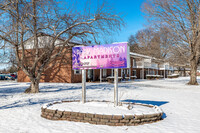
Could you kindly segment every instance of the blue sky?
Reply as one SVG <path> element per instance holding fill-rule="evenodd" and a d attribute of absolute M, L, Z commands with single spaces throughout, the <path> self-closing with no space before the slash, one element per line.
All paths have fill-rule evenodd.
<path fill-rule="evenodd" d="M 105 39 L 110 39 L 111 42 L 112 41 L 123 42 L 128 41 L 128 39 L 131 34 L 135 34 L 137 31 L 142 29 L 146 27 L 144 26 L 146 22 L 146 21 L 142 14 L 141 9 L 142 3 L 146 0 L 106 0 L 106 4 L 107 2 L 109 6 L 113 7 L 116 12 L 121 14 L 123 15 L 121 15 L 124 20 L 126 24 L 126 27 L 123 28 L 122 31 L 118 32 L 120 33 L 113 36 Z M 97 6 L 100 6 L 104 0 L 66 0 L 66 4 L 73 5 L 75 5 L 75 9 L 76 7 L 79 11 L 83 11 L 83 10 L 86 5 L 89 7 L 91 7 L 91 10 L 95 10 Z M 90 3 L 91 4 L 86 3 L 89 1 Z M 110 41 L 109 40 L 105 40 L 108 41 Z M 104 39 L 99 39 L 102 40 Z"/>
<path fill-rule="evenodd" d="M 124 16 L 124 20 L 126 23 L 126 27 L 122 29 L 122 31 L 118 34 L 120 35 L 115 35 L 114 38 L 119 42 L 127 41 L 129 37 L 131 34 L 135 34 L 137 31 L 142 29 L 146 27 L 144 26 L 146 22 L 146 21 L 143 15 L 142 14 L 141 9 L 142 3 L 145 1 L 143 0 L 112 0 L 113 5 L 117 11 L 122 13 Z"/>
<path fill-rule="evenodd" d="M 116 11 L 116 12 L 121 13 L 124 20 L 126 24 L 126 25 L 119 33 L 114 35 L 111 37 L 109 38 L 113 41 L 118 42 L 124 42 L 128 41 L 128 39 L 131 34 L 135 34 L 137 31 L 142 29 L 145 28 L 146 21 L 143 16 L 141 10 L 142 2 L 143 4 L 144 0 L 107 0 L 111 6 L 113 6 Z M 77 5 L 76 6 L 81 9 L 83 5 L 84 5 L 86 0 L 77 0 L 79 4 Z M 104 0 L 91 0 L 91 1 L 94 5 L 98 5 L 98 3 L 100 3 Z M 8 65 L 2 64 L 0 64 L 0 69 L 5 68 L 7 68 Z M 66 0 L 66 5 L 68 1 L 70 4 L 71 2 L 74 3 L 70 0 Z"/>

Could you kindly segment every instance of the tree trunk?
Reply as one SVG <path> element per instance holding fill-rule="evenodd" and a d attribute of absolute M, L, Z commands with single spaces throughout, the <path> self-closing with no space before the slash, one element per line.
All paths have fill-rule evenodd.
<path fill-rule="evenodd" d="M 30 87 L 25 90 L 25 93 L 39 93 L 39 81 L 37 80 L 33 80 L 35 81 L 31 81 Z"/>
<path fill-rule="evenodd" d="M 197 64 L 195 58 L 191 60 L 190 63 L 191 68 L 190 75 L 190 80 L 188 84 L 191 85 L 198 85 L 197 80 Z"/>

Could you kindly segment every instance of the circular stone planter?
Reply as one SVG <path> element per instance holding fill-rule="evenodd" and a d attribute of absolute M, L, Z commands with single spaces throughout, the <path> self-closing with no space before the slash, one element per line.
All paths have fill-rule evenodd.
<path fill-rule="evenodd" d="M 93 112 L 88 109 L 88 113 L 84 108 L 79 108 L 80 110 L 75 110 L 78 108 L 73 109 L 62 109 L 62 106 L 59 106 L 59 104 L 62 105 L 66 104 L 65 107 L 69 102 L 69 108 L 71 103 L 72 106 L 72 102 L 76 106 L 78 102 L 80 105 L 80 101 L 61 101 L 62 102 L 57 102 L 51 103 L 44 105 L 41 109 L 41 117 L 51 120 L 64 120 L 78 122 L 82 122 L 99 125 L 120 126 L 133 126 L 138 125 L 155 122 L 161 120 L 162 118 L 163 112 L 158 106 L 148 105 L 150 104 L 130 103 L 124 102 L 120 103 L 122 107 L 127 105 L 128 110 L 125 114 L 121 113 L 116 113 L 116 110 L 112 111 L 113 110 L 109 111 L 113 114 L 107 113 L 102 111 L 101 108 L 106 108 L 104 107 L 99 108 L 101 112 L 95 111 Z M 142 106 L 139 108 L 141 109 L 137 111 L 137 113 L 133 113 L 129 112 L 129 108 L 131 111 L 131 108 L 135 108 L 137 106 Z M 113 105 L 115 104 L 107 101 L 87 101 L 87 103 L 90 102 L 97 102 L 101 103 L 103 102 L 107 104 Z M 151 110 L 150 112 L 148 111 L 144 111 L 145 107 L 147 110 Z M 139 113 L 138 112 L 138 111 L 142 111 L 140 110 L 143 109 L 143 111 Z M 119 112 L 120 110 L 120 105 L 119 107 Z M 61 107 L 61 109 L 57 108 Z M 84 106 L 84 104 L 81 105 Z"/>

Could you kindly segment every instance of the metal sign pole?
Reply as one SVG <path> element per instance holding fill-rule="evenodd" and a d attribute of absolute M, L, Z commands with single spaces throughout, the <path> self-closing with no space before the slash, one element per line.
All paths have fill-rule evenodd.
<path fill-rule="evenodd" d="M 100 69 L 100 84 L 102 81 L 102 69 Z"/>
<path fill-rule="evenodd" d="M 84 68 L 82 71 L 82 103 L 85 103 L 86 101 L 86 71 Z"/>
<path fill-rule="evenodd" d="M 118 69 L 114 69 L 114 105 L 117 106 L 118 106 Z"/>

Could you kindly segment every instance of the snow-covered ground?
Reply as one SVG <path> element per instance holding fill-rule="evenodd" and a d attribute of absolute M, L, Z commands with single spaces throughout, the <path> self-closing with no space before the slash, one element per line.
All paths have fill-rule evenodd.
<path fill-rule="evenodd" d="M 29 83 L 5 82 L 0 82 L 0 133 L 60 133 L 64 132 L 73 133 L 127 133 L 125 132 L 132 133 L 200 133 L 200 86 L 190 86 L 185 84 L 189 81 L 189 77 L 182 78 L 161 80 L 140 80 L 127 83 L 119 83 L 119 96 L 120 100 L 134 102 L 157 105 L 164 111 L 164 120 L 155 123 L 136 126 L 128 126 L 116 127 L 100 125 L 94 125 L 86 123 L 82 123 L 65 121 L 52 121 L 40 117 L 41 111 L 41 106 L 50 102 L 64 100 L 77 100 L 81 99 L 81 84 L 44 83 L 40 83 L 41 92 L 37 94 L 24 94 L 23 92 L 29 85 Z M 87 100 L 102 100 L 113 101 L 113 84 L 105 83 L 87 83 Z M 200 77 L 198 81 L 200 84 Z"/>
<path fill-rule="evenodd" d="M 134 105 L 130 106 L 130 104 L 127 104 L 123 103 L 122 105 L 118 106 L 112 106 L 115 105 L 111 102 L 96 102 L 92 101 L 94 102 L 87 102 L 83 104 L 81 103 L 83 102 L 67 102 L 54 104 L 47 107 L 47 109 L 63 111 L 69 111 L 85 113 L 99 114 L 106 115 L 133 115 L 150 114 L 161 113 L 160 110 L 158 112 L 155 108 L 151 108 L 146 106 L 138 105 Z M 46 108 L 46 105 L 45 106 Z"/>

